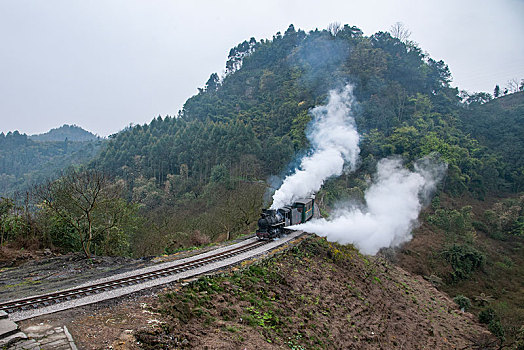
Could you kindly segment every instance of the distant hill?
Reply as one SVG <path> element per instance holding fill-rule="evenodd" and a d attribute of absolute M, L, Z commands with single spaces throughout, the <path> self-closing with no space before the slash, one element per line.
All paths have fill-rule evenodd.
<path fill-rule="evenodd" d="M 50 135 L 50 137 L 58 137 L 59 133 L 66 136 L 67 132 L 55 131 L 61 129 L 70 131 L 71 138 L 62 138 L 57 141 L 36 140 L 18 132 L 0 133 L 0 196 L 9 196 L 18 191 L 25 191 L 33 184 L 38 183 L 47 178 L 57 177 L 61 171 L 71 166 L 78 166 L 89 162 L 97 153 L 104 141 L 92 134 L 76 126 L 70 127 L 66 125 L 60 128 L 52 130 L 48 133 L 42 135 Z M 81 137 L 86 137 L 91 134 L 94 139 L 83 141 L 72 141 Z"/>
<path fill-rule="evenodd" d="M 29 139 L 36 141 L 63 141 L 67 139 L 69 141 L 93 141 L 99 139 L 99 137 L 92 133 L 76 125 L 71 125 L 65 124 L 58 128 L 54 128 L 47 132 L 42 134 L 37 134 L 28 136 Z"/>

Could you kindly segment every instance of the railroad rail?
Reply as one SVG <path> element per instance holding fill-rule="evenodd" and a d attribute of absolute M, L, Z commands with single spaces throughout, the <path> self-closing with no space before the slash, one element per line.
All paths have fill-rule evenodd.
<path fill-rule="evenodd" d="M 194 259 L 167 267 L 126 277 L 64 290 L 56 292 L 0 303 L 0 310 L 10 313 L 35 309 L 91 295 L 137 284 L 159 278 L 165 277 L 196 268 L 226 259 L 260 247 L 268 243 L 268 241 L 255 241 L 244 245 L 207 256 Z"/>

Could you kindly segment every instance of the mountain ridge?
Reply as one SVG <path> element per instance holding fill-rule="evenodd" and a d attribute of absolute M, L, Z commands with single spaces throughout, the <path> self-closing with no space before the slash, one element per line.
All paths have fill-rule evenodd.
<path fill-rule="evenodd" d="M 38 134 L 29 135 L 28 138 L 35 141 L 64 141 L 66 140 L 75 142 L 78 141 L 93 141 L 101 138 L 100 137 L 74 124 L 71 125 L 65 124 L 59 127 L 50 129 L 50 130 L 44 133 Z"/>

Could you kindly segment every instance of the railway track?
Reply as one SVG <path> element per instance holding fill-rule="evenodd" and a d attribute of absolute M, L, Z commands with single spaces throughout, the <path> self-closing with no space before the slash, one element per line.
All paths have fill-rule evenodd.
<path fill-rule="evenodd" d="M 134 285 L 160 278 L 167 277 L 182 272 L 200 267 L 233 257 L 240 254 L 253 250 L 269 243 L 268 241 L 256 241 L 214 254 L 201 257 L 195 256 L 195 258 L 185 262 L 154 270 L 106 281 L 46 294 L 0 303 L 0 309 L 10 314 L 48 306 L 92 295 Z"/>

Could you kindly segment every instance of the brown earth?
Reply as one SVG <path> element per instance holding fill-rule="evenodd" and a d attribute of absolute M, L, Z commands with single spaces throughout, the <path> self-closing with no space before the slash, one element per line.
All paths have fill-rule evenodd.
<path fill-rule="evenodd" d="M 273 258 L 213 277 L 205 277 L 190 283 L 178 283 L 166 288 L 143 292 L 113 301 L 108 301 L 31 319 L 20 323 L 21 329 L 36 324 L 66 325 L 72 334 L 79 349 L 165 349 L 188 348 L 228 349 L 267 349 L 280 348 L 303 349 L 317 348 L 358 349 L 449 349 L 492 348 L 497 340 L 483 327 L 476 322 L 476 317 L 458 310 L 456 304 L 425 280 L 387 262 L 383 258 L 362 256 L 350 246 L 346 247 L 328 243 L 322 238 L 307 239 L 297 248 L 292 248 Z"/>
<path fill-rule="evenodd" d="M 158 322 L 158 316 L 149 310 L 150 304 L 157 296 L 150 291 L 96 304 L 63 311 L 18 322 L 22 332 L 29 327 L 37 325 L 48 325 L 56 327 L 66 326 L 72 335 L 78 349 L 140 349 L 132 333 Z"/>
<path fill-rule="evenodd" d="M 490 348 L 495 346 L 496 340 L 486 329 L 479 325 L 471 314 L 461 312 L 452 300 L 434 288 L 432 284 L 378 258 L 364 257 L 352 248 L 331 244 L 318 237 L 303 242 L 299 248 L 293 249 L 276 258 L 234 274 L 202 279 L 179 291 L 171 292 L 160 298 L 154 310 L 162 314 L 161 323 L 136 334 L 144 349 L 200 348 L 205 349 L 267 349 L 280 348 L 303 349 L 317 348 L 356 349 L 443 349 Z"/>
<path fill-rule="evenodd" d="M 364 257 L 351 247 L 328 243 L 323 238 L 305 239 L 298 248 L 292 248 L 273 258 L 251 265 L 212 277 L 204 277 L 189 284 L 182 282 L 163 289 L 148 291 L 115 300 L 64 311 L 20 322 L 21 329 L 36 324 L 44 323 L 56 326 L 66 325 L 72 334 L 79 349 L 174 349 L 178 348 L 239 349 L 268 349 L 279 348 L 302 349 L 326 348 L 347 349 L 457 349 L 494 348 L 498 341 L 470 314 L 461 312 L 453 301 L 420 276 L 415 276 L 379 257 Z"/>

